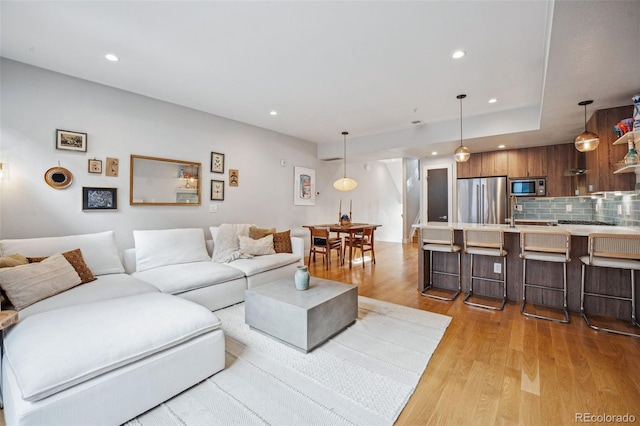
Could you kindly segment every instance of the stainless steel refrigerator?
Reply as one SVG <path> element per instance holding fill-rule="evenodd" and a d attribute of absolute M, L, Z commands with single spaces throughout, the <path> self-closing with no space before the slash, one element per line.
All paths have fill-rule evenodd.
<path fill-rule="evenodd" d="M 458 222 L 469 223 L 496 224 L 504 224 L 508 215 L 507 177 L 500 177 L 457 179 L 457 200 Z"/>

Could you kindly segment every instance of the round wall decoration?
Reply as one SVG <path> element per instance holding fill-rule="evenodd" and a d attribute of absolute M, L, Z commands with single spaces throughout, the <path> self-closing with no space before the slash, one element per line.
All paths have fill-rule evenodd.
<path fill-rule="evenodd" d="M 62 189 L 68 187 L 72 182 L 73 177 L 71 172 L 65 168 L 59 167 L 53 167 L 46 171 L 44 178 L 47 184 L 53 188 L 58 189 Z"/>

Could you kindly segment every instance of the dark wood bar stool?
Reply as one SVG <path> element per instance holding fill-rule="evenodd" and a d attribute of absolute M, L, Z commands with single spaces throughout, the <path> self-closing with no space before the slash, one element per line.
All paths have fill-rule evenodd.
<path fill-rule="evenodd" d="M 422 250 L 429 251 L 429 266 L 430 270 L 429 277 L 429 281 L 421 293 L 423 296 L 446 301 L 452 301 L 461 293 L 461 247 L 454 244 L 455 232 L 453 228 L 432 226 L 420 227 L 420 239 L 423 244 Z M 428 293 L 427 291 L 435 288 L 433 282 L 434 274 L 450 276 L 456 276 L 458 283 L 457 289 L 451 297 L 446 297 Z M 457 254 L 457 273 L 435 270 L 433 263 L 433 252 L 444 253 Z"/>
<path fill-rule="evenodd" d="M 473 306 L 494 310 L 503 310 L 507 299 L 506 274 L 506 258 L 508 251 L 504 249 L 504 231 L 500 228 L 482 228 L 464 229 L 464 252 L 470 255 L 470 283 L 469 292 L 464 299 L 464 303 Z M 473 290 L 474 280 L 498 283 L 502 285 L 502 291 L 503 295 L 500 306 L 493 306 L 471 301 L 470 299 L 473 295 Z M 486 277 L 474 276 L 474 256 L 481 256 L 498 257 L 502 257 L 502 268 L 501 273 L 502 279 L 497 279 Z"/>
<path fill-rule="evenodd" d="M 567 231 L 550 231 L 528 230 L 523 229 L 520 234 L 520 258 L 523 260 L 522 265 L 522 300 L 520 312 L 525 316 L 549 320 L 562 323 L 568 323 L 570 320 L 567 305 L 567 265 L 570 261 L 570 248 L 571 234 Z M 526 301 L 527 288 L 536 288 L 545 291 L 551 291 L 562 292 L 563 296 L 563 307 L 564 319 L 560 319 L 548 316 L 526 312 L 525 308 L 527 300 Z M 563 267 L 563 283 L 561 288 L 540 283 L 536 284 L 526 282 L 527 261 L 528 260 L 544 262 L 548 262 L 561 263 Z"/>
<path fill-rule="evenodd" d="M 585 309 L 585 297 L 595 297 L 620 300 L 631 303 L 631 322 L 635 327 L 640 327 L 636 317 L 635 284 L 634 271 L 640 270 L 640 234 L 625 234 L 591 233 L 588 238 L 588 255 L 581 257 L 582 267 L 581 294 L 581 314 L 588 326 L 595 330 L 640 338 L 639 334 L 597 326 L 591 323 Z M 600 267 L 621 269 L 630 271 L 630 297 L 623 297 L 586 290 L 586 283 L 587 267 Z"/>

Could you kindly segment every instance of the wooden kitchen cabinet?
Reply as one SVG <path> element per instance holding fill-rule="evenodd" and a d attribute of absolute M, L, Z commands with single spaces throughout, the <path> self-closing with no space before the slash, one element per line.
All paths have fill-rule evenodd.
<path fill-rule="evenodd" d="M 527 149 L 519 149 L 515 150 L 511 150 L 507 151 L 508 161 L 508 173 L 507 173 L 510 178 L 527 177 L 527 160 L 528 156 L 527 153 Z"/>
<path fill-rule="evenodd" d="M 545 146 L 540 147 L 535 147 L 526 149 L 527 163 L 527 177 L 542 177 L 547 176 L 548 169 L 547 168 L 547 150 Z"/>
<path fill-rule="evenodd" d="M 478 177 L 482 176 L 482 155 L 472 153 L 468 161 L 464 162 L 457 163 L 457 178 L 463 178 Z"/>
<path fill-rule="evenodd" d="M 568 144 L 554 145 L 543 147 L 546 151 L 547 165 L 547 196 L 554 197 L 564 197 L 574 195 L 574 190 L 577 178 L 576 176 L 565 176 L 565 171 L 575 167 L 575 157 L 577 152 L 574 147 L 573 143 Z"/>
<path fill-rule="evenodd" d="M 508 174 L 508 155 L 506 151 L 494 151 L 490 152 L 486 152 L 482 153 L 482 176 L 486 177 L 495 176 L 504 176 Z"/>

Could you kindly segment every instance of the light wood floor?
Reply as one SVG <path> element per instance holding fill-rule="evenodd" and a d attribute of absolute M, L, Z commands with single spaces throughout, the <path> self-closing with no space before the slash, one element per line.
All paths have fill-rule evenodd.
<path fill-rule="evenodd" d="M 509 302 L 504 311 L 494 312 L 465 305 L 460 295 L 453 303 L 423 298 L 417 290 L 417 244 L 376 243 L 376 265 L 372 266 L 367 259 L 364 270 L 359 263 L 349 270 L 348 266 L 339 267 L 335 258 L 328 273 L 324 270 L 320 256 L 310 267 L 311 275 L 357 285 L 360 295 L 448 315 L 453 319 L 421 379 L 415 392 L 398 419 L 397 425 L 435 424 L 476 425 L 559 425 L 576 423 L 576 415 L 634 415 L 636 422 L 640 422 L 640 339 L 590 330 L 578 313 L 572 313 L 570 324 L 563 324 L 525 317 L 519 313 L 519 304 Z"/>

